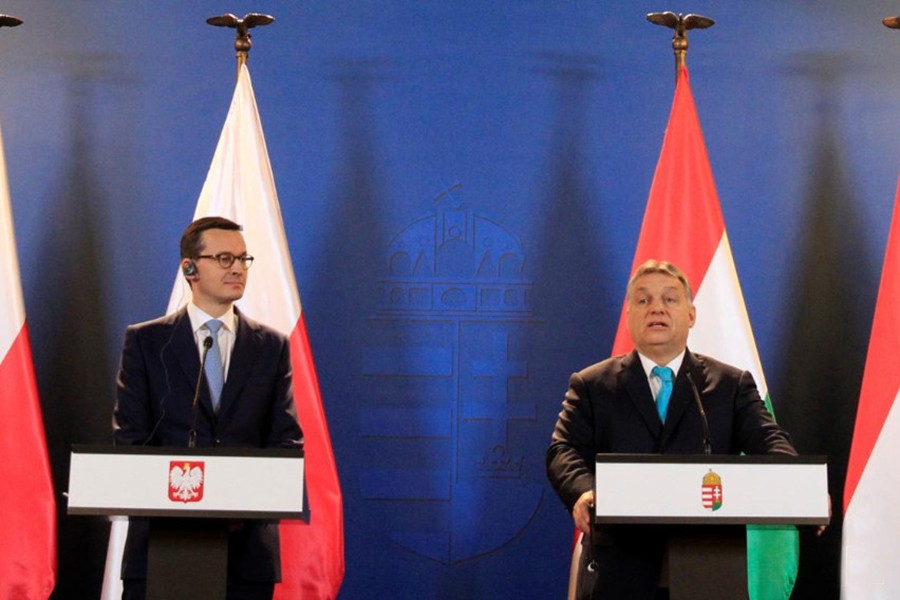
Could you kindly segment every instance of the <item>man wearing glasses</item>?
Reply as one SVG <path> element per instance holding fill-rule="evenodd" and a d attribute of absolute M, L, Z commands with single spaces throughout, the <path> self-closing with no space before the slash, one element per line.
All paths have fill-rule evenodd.
<path fill-rule="evenodd" d="M 220 217 L 204 217 L 188 225 L 181 239 L 181 272 L 191 287 L 192 299 L 186 307 L 173 314 L 127 328 L 117 380 L 117 400 L 113 417 L 114 442 L 118 445 L 258 447 L 300 448 L 302 437 L 292 393 L 289 342 L 283 335 L 247 317 L 233 305 L 244 293 L 249 268 L 254 260 L 247 252 L 240 225 Z M 278 522 L 246 521 L 229 526 L 227 598 L 272 598 L 274 583 L 280 580 Z M 149 521 L 132 518 L 122 560 L 123 599 L 145 598 Z"/>

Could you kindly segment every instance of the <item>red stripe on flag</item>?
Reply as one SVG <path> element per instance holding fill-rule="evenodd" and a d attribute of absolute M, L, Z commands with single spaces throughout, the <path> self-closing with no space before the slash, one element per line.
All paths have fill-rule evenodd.
<path fill-rule="evenodd" d="M 6 523 L 0 530 L 0 598 L 47 598 L 54 588 L 56 577 L 56 510 L 42 417 L 33 368 L 27 325 L 23 325 L 5 357 L 0 362 L 0 481 L 4 481 L 4 490 L 0 497 L 0 513 Z"/>
<path fill-rule="evenodd" d="M 699 289 L 725 230 L 724 222 L 706 149 L 689 82 L 688 70 L 684 68 L 679 75 L 669 120 L 650 192 L 631 272 L 649 259 L 665 260 L 674 263 L 684 271 L 695 292 Z M 628 353 L 633 347 L 626 325 L 624 304 L 613 349 L 613 355 Z"/>
<path fill-rule="evenodd" d="M 883 269 L 873 323 L 851 448 L 844 494 L 844 509 L 847 509 L 900 387 L 900 354 L 897 350 L 897 341 L 900 337 L 900 184 L 898 184 L 893 217 L 887 244 Z"/>
<path fill-rule="evenodd" d="M 297 522 L 282 523 L 281 530 L 282 583 L 277 586 L 275 600 L 298 598 L 332 599 L 336 597 L 344 576 L 344 556 L 342 498 L 331 442 L 304 320 L 302 314 L 290 338 L 293 373 L 293 389 L 300 423 L 303 428 L 307 495 L 310 520 L 308 524 Z"/>

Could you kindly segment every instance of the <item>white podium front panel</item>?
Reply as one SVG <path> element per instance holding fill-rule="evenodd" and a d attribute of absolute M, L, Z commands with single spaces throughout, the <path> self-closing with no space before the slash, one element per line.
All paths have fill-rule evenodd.
<path fill-rule="evenodd" d="M 776 456 L 629 455 L 597 454 L 596 461 L 595 507 L 597 523 L 794 524 L 826 524 L 829 520 L 829 499 L 827 485 L 827 468 L 824 458 Z"/>
<path fill-rule="evenodd" d="M 109 514 L 139 516 L 172 516 L 272 518 L 298 519 L 304 517 L 304 461 L 301 451 L 203 448 L 73 447 L 71 459 L 68 514 Z"/>

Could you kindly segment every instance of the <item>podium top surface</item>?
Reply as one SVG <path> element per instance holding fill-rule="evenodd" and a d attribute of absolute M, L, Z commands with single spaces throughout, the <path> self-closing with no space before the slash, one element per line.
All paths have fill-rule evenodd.
<path fill-rule="evenodd" d="M 782 454 L 728 455 L 678 454 L 632 454 L 598 453 L 595 458 L 597 463 L 635 463 L 644 464 L 648 463 L 719 464 L 752 464 L 771 465 L 780 464 L 803 465 L 820 465 L 827 464 L 826 456 L 814 455 L 794 456 Z"/>
<path fill-rule="evenodd" d="M 71 448 L 72 454 L 123 454 L 146 455 L 212 456 L 223 457 L 295 458 L 304 456 L 304 449 L 272 448 L 220 447 L 205 446 L 192 448 L 179 446 L 175 447 L 132 445 L 93 444 L 74 444 Z"/>

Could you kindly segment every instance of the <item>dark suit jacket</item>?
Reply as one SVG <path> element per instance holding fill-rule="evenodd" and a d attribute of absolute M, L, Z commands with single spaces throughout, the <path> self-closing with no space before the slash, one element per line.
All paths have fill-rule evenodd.
<path fill-rule="evenodd" d="M 187 446 L 192 422 L 192 403 L 200 367 L 200 360 L 186 308 L 174 314 L 127 328 L 117 380 L 117 400 L 113 417 L 114 442 L 118 445 Z M 214 414 L 206 385 L 202 386 L 197 414 L 197 446 L 299 448 L 303 441 L 293 399 L 289 343 L 286 337 L 235 310 L 237 327 L 227 378 L 222 391 L 219 414 Z M 247 581 L 271 582 L 280 580 L 280 560 L 277 522 L 248 521 L 239 529 L 229 534 L 229 575 Z M 122 578 L 143 579 L 146 574 L 148 520 L 132 518 L 123 559 Z"/>
<path fill-rule="evenodd" d="M 569 511 L 584 492 L 594 489 L 594 457 L 596 453 L 636 453 L 691 454 L 703 452 L 703 427 L 687 376 L 689 372 L 700 394 L 708 420 L 713 454 L 797 454 L 788 434 L 776 424 L 760 396 L 750 373 L 688 351 L 676 376 L 665 425 L 660 421 L 645 372 L 636 351 L 627 355 L 610 358 L 572 375 L 546 457 L 548 478 Z M 603 598 L 653 598 L 657 587 L 666 537 L 665 528 L 653 526 L 614 526 L 601 528 L 593 537 L 593 547 L 582 553 L 597 561 L 596 580 L 586 584 Z"/>

